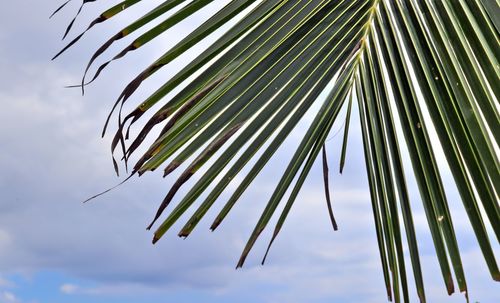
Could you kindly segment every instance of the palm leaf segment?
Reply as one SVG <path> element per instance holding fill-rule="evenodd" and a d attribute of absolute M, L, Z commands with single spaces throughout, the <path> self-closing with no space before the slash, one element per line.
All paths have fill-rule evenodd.
<path fill-rule="evenodd" d="M 318 0 L 266 1 L 235 0 L 230 2 L 143 71 L 123 90 L 113 109 L 120 107 L 119 126 L 112 144 L 113 151 L 120 144 L 126 162 L 156 125 L 163 125 L 159 136 L 133 167 L 132 175 L 155 170 L 166 162 L 165 176 L 186 162 L 187 167 L 180 175 L 161 204 L 150 228 L 161 215 L 181 186 L 211 160 L 203 174 L 155 231 L 153 242 L 157 241 L 204 192 L 208 193 L 178 235 L 187 237 L 228 185 L 254 157 L 253 164 L 213 222 L 212 230 L 217 228 L 250 184 L 315 102 L 323 103 L 303 137 L 253 231 L 237 266 L 242 266 L 253 245 L 276 211 L 281 201 L 286 201 L 276 224 L 271 243 L 278 234 L 335 120 L 347 99 L 349 116 L 353 100 L 357 100 L 361 124 L 366 164 L 381 261 L 389 299 L 409 301 L 403 246 L 403 228 L 408 244 L 413 274 L 420 301 L 426 302 L 415 230 L 400 149 L 404 144 L 408 151 L 448 294 L 454 293 L 454 276 L 461 292 L 468 292 L 452 220 L 434 152 L 436 143 L 442 147 L 492 278 L 500 281 L 500 274 L 485 226 L 489 221 L 498 242 L 500 238 L 500 211 L 498 201 L 500 183 L 498 154 L 500 81 L 499 74 L 499 5 L 492 0 L 395 0 L 322 1 Z M 112 60 L 118 59 L 139 48 L 212 2 L 208 0 L 167 0 L 108 40 L 92 57 L 86 71 L 114 42 L 131 34 L 159 18 L 164 18 L 159 24 L 141 34 Z M 242 13 L 247 14 L 208 48 L 122 119 L 121 107 L 145 80 L 224 24 Z M 125 0 L 100 15 L 88 28 L 107 20 L 141 0 Z M 136 137 L 128 144 L 130 126 L 151 111 L 150 117 Z M 197 76 L 172 97 L 165 97 L 187 79 L 200 71 Z M 342 150 L 341 171 L 345 158 L 348 128 L 347 120 Z M 93 81 L 110 61 L 98 68 Z M 325 90 L 328 94 L 327 99 L 317 99 Z M 437 140 L 430 138 L 432 128 L 437 134 Z M 69 43 L 68 48 L 81 38 L 82 34 Z M 290 187 L 292 191 L 285 200 L 285 194 Z"/>

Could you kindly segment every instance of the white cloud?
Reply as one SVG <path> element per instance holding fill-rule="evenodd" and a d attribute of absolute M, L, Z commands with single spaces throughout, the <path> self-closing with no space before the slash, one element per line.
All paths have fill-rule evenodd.
<path fill-rule="evenodd" d="M 80 288 L 76 285 L 72 284 L 64 284 L 60 286 L 60 291 L 65 294 L 75 294 L 79 289 Z"/>
<path fill-rule="evenodd" d="M 12 293 L 7 291 L 4 291 L 1 297 L 3 302 L 6 303 L 18 303 L 22 302 Z"/>

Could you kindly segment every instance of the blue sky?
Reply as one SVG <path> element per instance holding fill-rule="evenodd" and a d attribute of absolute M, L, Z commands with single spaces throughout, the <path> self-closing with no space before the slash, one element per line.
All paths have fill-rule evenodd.
<path fill-rule="evenodd" d="M 159 302 L 314 302 L 385 302 L 385 294 L 376 241 L 356 112 L 353 116 L 346 169 L 343 177 L 336 174 L 342 137 L 332 134 L 342 126 L 342 113 L 327 144 L 332 174 L 333 203 L 340 231 L 333 233 L 324 202 L 320 164 L 315 166 L 264 267 L 260 262 L 271 234 L 269 230 L 256 245 L 243 269 L 234 269 L 240 253 L 286 161 L 300 137 L 300 130 L 290 138 L 271 164 L 243 196 L 240 203 L 216 232 L 209 232 L 210 221 L 228 197 L 226 192 L 187 240 L 178 239 L 173 231 L 155 246 L 150 244 L 152 235 L 145 228 L 174 178 L 162 179 L 160 173 L 147 174 L 84 206 L 82 200 L 118 182 L 114 174 L 109 151 L 110 137 L 100 138 L 100 131 L 112 103 L 126 82 L 143 69 L 169 45 L 210 13 L 205 12 L 175 29 L 158 41 L 110 66 L 82 98 L 78 90 L 64 89 L 65 85 L 78 83 L 91 51 L 126 22 L 154 5 L 157 1 L 144 1 L 130 13 L 93 31 L 75 48 L 53 63 L 49 60 L 63 44 L 59 41 L 66 25 L 78 8 L 77 0 L 51 20 L 47 18 L 60 1 L 28 1 L 10 1 L 0 12 L 0 98 L 2 106 L 0 113 L 0 193 L 0 303 Z M 449 186 L 449 197 L 472 300 L 484 303 L 500 302 L 500 287 L 491 280 L 456 191 Z M 414 183 L 409 175 L 410 186 L 429 302 L 464 302 L 463 295 L 458 294 L 448 297 L 441 279 L 431 240 Z M 147 82 L 137 93 L 136 102 L 170 76 L 188 59 L 208 44 L 202 43 Z M 95 16 L 112 1 L 99 1 L 87 6 L 72 34 L 77 33 Z M 453 185 L 449 173 L 444 173 L 444 183 Z M 498 244 L 491 238 L 498 257 L 500 252 Z M 212 9 L 225 1 L 213 1 Z M 411 283 L 412 298 L 415 302 L 415 291 Z M 178 230 L 182 221 L 172 229 Z"/>

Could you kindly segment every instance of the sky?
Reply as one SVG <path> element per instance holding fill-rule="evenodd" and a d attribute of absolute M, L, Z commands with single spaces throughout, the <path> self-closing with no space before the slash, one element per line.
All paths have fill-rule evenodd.
<path fill-rule="evenodd" d="M 163 179 L 160 172 L 146 174 L 87 204 L 83 200 L 119 182 L 114 173 L 109 150 L 110 137 L 100 138 L 102 126 L 114 100 L 127 82 L 225 1 L 215 1 L 205 12 L 197 14 L 156 41 L 112 64 L 82 97 L 79 90 L 63 87 L 78 83 L 91 52 L 125 24 L 149 9 L 158 1 L 143 1 L 126 15 L 122 15 L 91 32 L 75 47 L 56 61 L 49 60 L 65 43 L 60 41 L 66 26 L 78 9 L 80 1 L 75 0 L 51 20 L 47 19 L 61 1 L 11 1 L 0 9 L 0 147 L 0 303 L 159 302 L 264 302 L 316 303 L 329 302 L 386 302 L 385 290 L 376 241 L 356 108 L 353 114 L 346 167 L 342 176 L 337 173 L 343 135 L 335 135 L 344 122 L 342 112 L 327 142 L 334 210 L 340 231 L 332 232 L 323 195 L 321 163 L 316 163 L 264 266 L 259 265 L 272 231 L 265 231 L 242 269 L 235 270 L 236 262 L 279 176 L 305 129 L 305 123 L 291 136 L 216 232 L 209 232 L 210 223 L 230 193 L 225 192 L 190 237 L 184 240 L 175 236 L 183 219 L 156 245 L 151 244 L 152 234 L 145 228 L 174 180 L 172 176 Z M 471 302 L 491 303 L 500 301 L 500 286 L 491 280 L 450 175 L 445 166 L 444 177 L 469 286 Z M 424 214 L 413 179 L 410 173 L 408 179 L 421 255 L 428 302 L 465 302 L 463 294 L 448 297 L 439 270 Z M 143 84 L 133 99 L 138 102 L 209 43 L 205 41 Z M 87 23 L 115 0 L 87 4 L 70 37 L 81 31 Z M 412 301 L 417 302 L 414 286 L 410 283 Z M 500 253 L 498 243 L 491 238 L 497 257 Z M 106 55 L 110 56 L 119 49 L 114 48 Z"/>

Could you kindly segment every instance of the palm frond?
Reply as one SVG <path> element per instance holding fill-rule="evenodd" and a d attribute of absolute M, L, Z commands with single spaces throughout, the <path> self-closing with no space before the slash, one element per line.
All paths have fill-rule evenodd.
<path fill-rule="evenodd" d="M 153 242 L 157 242 L 212 185 L 211 190 L 181 230 L 178 236 L 187 237 L 231 182 L 254 159 L 253 164 L 213 222 L 212 230 L 218 228 L 242 195 L 316 101 L 321 105 L 277 185 L 246 245 L 237 266 L 242 266 L 248 254 L 291 188 L 274 230 L 271 244 L 276 238 L 339 113 L 344 106 L 348 106 L 340 164 L 341 173 L 345 161 L 352 100 L 358 103 L 365 158 L 379 250 L 389 300 L 409 302 L 407 273 L 403 249 L 403 228 L 408 244 L 413 275 L 420 302 L 426 302 L 418 245 L 412 213 L 412 206 L 407 187 L 401 147 L 406 145 L 434 244 L 445 286 L 449 294 L 454 293 L 454 277 L 459 290 L 467 295 L 467 284 L 439 165 L 435 156 L 437 145 L 442 148 L 484 258 L 493 279 L 500 282 L 500 273 L 485 225 L 491 224 L 496 240 L 500 241 L 499 173 L 498 144 L 500 132 L 499 120 L 500 70 L 499 24 L 500 8 L 495 1 L 481 0 L 460 1 L 444 0 L 294 0 L 235 0 L 230 2 L 156 60 L 127 85 L 116 101 L 110 115 L 119 107 L 119 125 L 112 144 L 113 152 L 120 144 L 126 164 L 155 127 L 162 126 L 160 134 L 133 166 L 132 175 L 153 171 L 165 164 L 164 175 L 170 174 L 183 164 L 187 165 L 161 203 L 150 228 L 160 219 L 181 186 L 194 176 L 199 178 L 156 229 Z M 209 4 L 211 0 L 167 0 L 113 36 L 94 53 L 85 71 L 81 87 L 95 80 L 109 64 L 155 39 Z M 144 81 L 209 35 L 233 19 L 240 20 L 204 51 L 122 118 L 122 106 Z M 95 63 L 115 42 L 150 24 L 159 17 L 164 19 L 133 40 L 129 45 L 98 68 L 90 81 L 86 83 L 86 76 Z M 126 0 L 104 12 L 90 24 L 87 30 L 125 11 L 140 0 Z M 130 127 L 147 113 L 151 116 L 128 145 Z M 200 74 L 172 97 L 165 97 L 196 73 Z M 84 35 L 85 31 L 68 44 L 56 57 L 66 51 Z M 327 92 L 327 99 L 318 97 Z M 152 114 L 154 106 L 161 108 Z"/>

